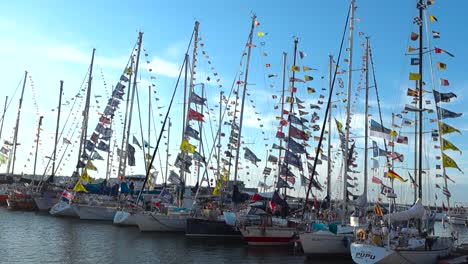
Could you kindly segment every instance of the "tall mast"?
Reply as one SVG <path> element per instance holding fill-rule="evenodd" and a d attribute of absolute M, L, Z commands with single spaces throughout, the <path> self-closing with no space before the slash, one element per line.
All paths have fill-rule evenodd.
<path fill-rule="evenodd" d="M 128 120 L 130 101 L 130 94 L 131 96 L 130 88 L 132 83 L 133 67 L 134 61 L 132 56 L 131 59 L 130 66 L 129 79 L 128 90 L 126 104 L 126 108 L 124 120 L 123 130 L 122 135 L 121 150 L 121 154 L 119 158 L 118 177 L 120 179 L 125 176 L 125 172 L 127 159 L 127 153 L 126 155 L 127 149 L 126 140 L 129 141 L 126 138 L 126 130 Z"/>
<path fill-rule="evenodd" d="M 221 135 L 222 117 L 222 107 L 223 95 L 223 91 L 220 91 L 219 106 L 219 115 L 218 132 L 217 155 L 217 178 L 219 181 L 220 177 L 220 165 L 221 147 Z"/>
<path fill-rule="evenodd" d="M 3 127 L 6 111 L 8 99 L 8 96 L 6 96 L 5 100 L 4 111 L 3 109 L 2 119 L 0 127 L 0 139 L 1 139 L 3 128 Z"/>
<path fill-rule="evenodd" d="M 52 172 L 51 174 L 52 180 L 55 175 L 55 169 L 56 151 L 58 142 L 58 138 L 60 121 L 61 104 L 63 91 L 63 80 L 61 80 L 60 83 L 60 88 L 59 101 L 57 117 L 56 128 L 55 141 L 53 154 L 52 165 Z"/>
<path fill-rule="evenodd" d="M 109 179 L 111 174 L 111 162 L 112 164 L 111 156 L 111 152 L 109 151 L 107 155 L 106 172 L 106 177 L 107 183 Z M 110 129 L 112 130 L 113 119 L 113 115 L 111 116 L 110 125 Z M 112 141 L 110 138 L 109 142 L 111 143 Z M 115 146 L 115 140 L 114 142 L 114 148 Z"/>
<path fill-rule="evenodd" d="M 240 146 L 242 134 L 243 121 L 244 111 L 245 97 L 247 86 L 249 67 L 250 60 L 251 54 L 252 43 L 254 27 L 255 27 L 256 15 L 253 15 L 252 19 L 251 28 L 248 40 L 248 48 L 247 55 L 245 72 L 243 88 L 243 93 L 242 97 L 241 108 L 239 128 L 238 144 L 236 153 L 235 164 L 234 181 L 235 186 L 237 184 L 238 170 L 239 156 L 240 150 Z"/>
<path fill-rule="evenodd" d="M 126 176 L 125 171 L 127 162 L 126 162 L 128 155 L 128 144 L 130 135 L 130 131 L 133 111 L 134 99 L 137 87 L 137 82 L 139 63 L 142 42 L 143 32 L 139 32 L 137 56 L 136 60 L 135 71 L 133 75 L 133 83 L 131 99 L 130 103 L 129 118 L 128 125 L 126 129 L 126 138 L 125 136 L 126 141 L 124 154 L 125 158 L 125 162 L 123 164 L 122 173 L 123 171 L 123 176 Z"/>
<path fill-rule="evenodd" d="M 365 69 L 366 73 L 365 80 L 366 84 L 365 85 L 365 125 L 364 146 L 364 190 L 363 192 L 367 201 L 368 169 L 368 125 L 369 121 L 368 118 L 369 90 L 369 37 L 366 37 L 366 44 L 365 65 Z"/>
<path fill-rule="evenodd" d="M 190 55 L 186 54 L 185 59 L 185 76 L 184 99 L 184 110 L 183 123 L 184 125 L 182 129 L 182 139 L 186 138 L 185 137 L 185 130 L 189 123 L 188 116 L 188 109 L 186 112 L 186 103 L 190 107 L 190 99 L 192 95 L 194 84 L 194 78 L 196 63 L 196 59 L 199 37 L 198 39 L 199 24 L 201 24 L 197 21 L 195 21 L 194 30 L 194 43 L 192 53 L 192 61 L 190 71 L 190 79 L 191 80 L 187 81 L 188 75 L 189 60 L 189 56 Z M 186 178 L 185 171 L 181 169 L 181 177 L 186 184 Z M 188 98 L 186 97 L 187 89 L 187 85 L 189 85 L 189 91 Z M 183 156 L 187 155 L 184 151 Z"/>
<path fill-rule="evenodd" d="M 152 97 L 151 91 L 151 87 L 149 84 L 148 89 L 148 128 L 148 140 L 147 157 L 149 158 L 151 154 L 150 152 L 151 140 L 151 118 L 152 110 L 151 95 Z M 149 162 L 149 161 L 145 156 L 144 161 L 145 159 L 145 164 Z M 156 134 L 156 131 L 155 132 Z"/>
<path fill-rule="evenodd" d="M 39 119 L 37 131 L 36 138 L 36 145 L 35 156 L 34 163 L 33 172 L 34 178 L 36 175 L 36 167 L 37 161 L 38 149 L 40 137 L 40 133 L 42 122 L 43 116 L 40 116 Z"/>
<path fill-rule="evenodd" d="M 19 124 L 22 107 L 23 98 L 24 94 L 25 87 L 27 79 L 28 72 L 26 70 L 23 83 L 21 96 L 19 101 L 19 105 L 15 129 L 13 143 L 13 158 L 8 160 L 8 173 L 10 173 L 10 165 L 12 160 L 12 167 L 11 174 L 14 174 L 14 170 L 16 158 L 16 153 L 18 134 L 19 128 Z"/>
<path fill-rule="evenodd" d="M 419 181 L 417 176 L 418 168 L 417 164 L 418 164 L 417 156 L 418 152 L 417 154 L 418 140 L 417 142 L 418 136 L 418 113 L 415 112 L 415 142 L 414 161 L 414 187 L 414 203 L 416 203 L 418 195 L 418 192 L 417 187 L 419 183 L 418 184 Z M 416 89 L 418 85 L 416 80 Z"/>
<path fill-rule="evenodd" d="M 81 135 L 80 140 L 78 155 L 78 159 L 75 173 L 78 174 L 78 170 L 80 166 L 80 162 L 82 153 L 84 150 L 83 146 L 84 146 L 87 135 L 88 121 L 89 116 L 90 98 L 91 94 L 92 74 L 94 62 L 94 58 L 96 49 L 94 48 L 92 52 L 92 56 L 89 71 L 88 82 L 87 93 L 86 97 L 85 108 L 83 112 L 83 120 L 82 131 Z"/>
<path fill-rule="evenodd" d="M 296 71 L 294 70 L 292 71 L 291 88 L 291 97 L 289 113 L 287 114 L 292 114 L 293 110 L 294 94 L 295 74 Z M 293 63 L 293 67 L 296 67 L 297 52 L 298 40 L 296 37 L 294 40 L 294 44 Z M 288 122 L 288 146 L 287 150 L 289 151 L 289 141 L 291 137 L 290 136 L 289 131 L 292 123 Z M 284 194 L 286 199 L 287 192 L 287 189 L 285 185 L 284 190 Z M 286 179 L 285 177 L 286 184 L 288 181 L 288 174 L 286 174 Z M 284 84 L 284 79 L 283 81 L 283 86 Z M 284 85 L 283 88 L 284 90 Z M 316 150 L 319 151 L 321 150 Z"/>
<path fill-rule="evenodd" d="M 348 149 L 350 122 L 350 108 L 352 85 L 352 66 L 353 44 L 354 20 L 355 0 L 351 0 L 351 6 L 350 4 L 351 12 L 350 17 L 349 40 L 349 50 L 348 73 L 348 77 L 347 100 L 346 115 L 345 128 L 346 132 L 345 133 L 345 142 L 343 160 L 344 158 L 343 187 L 343 222 L 345 217 L 345 212 L 347 205 L 348 194 L 347 189 L 347 179 L 348 157 Z"/>
<path fill-rule="evenodd" d="M 199 151 L 202 156 L 203 153 L 203 135 L 202 137 L 203 129 L 203 123 L 201 122 L 199 122 L 199 136 L 200 140 L 199 149 L 200 149 Z M 197 183 L 198 183 L 200 179 L 199 180 L 200 172 L 200 162 L 198 162 L 197 171 Z M 204 83 L 201 83 L 202 89 L 202 97 L 206 96 L 205 95 L 205 88 Z M 203 106 L 202 104 L 201 109 L 202 114 L 203 112 L 204 104 Z M 219 135 L 218 138 L 219 140 Z"/>
<path fill-rule="evenodd" d="M 284 118 L 284 110 L 285 95 L 286 79 L 286 71 L 287 53 L 283 51 L 283 69 L 282 86 L 281 105 L 281 120 L 285 119 Z M 280 146 L 279 150 L 278 163 L 278 173 L 277 177 L 279 178 L 281 175 L 281 162 L 282 150 L 283 140 L 279 140 Z M 281 133 L 282 131 L 283 133 L 283 127 L 281 124 L 279 128 Z"/>
<path fill-rule="evenodd" d="M 169 158 L 169 152 L 170 134 L 170 130 L 172 123 L 171 124 L 171 119 L 169 116 L 168 120 L 169 122 L 167 134 L 167 142 L 166 155 L 166 159 L 165 174 L 164 185 L 166 185 L 168 176 Z"/>
<path fill-rule="evenodd" d="M 419 158 L 418 165 L 419 169 L 418 174 L 419 181 L 418 198 L 422 199 L 422 168 L 423 134 L 423 104 L 423 66 L 422 68 L 423 62 L 423 22 L 422 24 L 423 18 L 423 10 L 424 2 L 423 0 L 419 0 L 419 17 L 421 22 L 419 26 L 419 77 L 420 75 L 419 84 L 419 152 Z"/>
<path fill-rule="evenodd" d="M 331 169 L 332 171 L 331 164 L 331 139 L 332 117 L 332 106 L 330 109 L 329 107 L 328 128 L 328 142 L 327 153 L 328 157 L 327 168 L 327 195 L 328 201 L 331 201 Z M 332 90 L 333 68 L 333 55 L 329 55 L 329 97 L 331 101 L 332 95 Z"/>

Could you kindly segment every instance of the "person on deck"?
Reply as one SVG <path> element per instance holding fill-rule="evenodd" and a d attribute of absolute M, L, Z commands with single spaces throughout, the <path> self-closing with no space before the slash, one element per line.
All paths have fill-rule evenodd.
<path fill-rule="evenodd" d="M 133 197 L 134 191 L 135 185 L 134 187 L 134 183 L 135 182 L 131 181 L 129 187 L 130 192 L 132 199 Z"/>

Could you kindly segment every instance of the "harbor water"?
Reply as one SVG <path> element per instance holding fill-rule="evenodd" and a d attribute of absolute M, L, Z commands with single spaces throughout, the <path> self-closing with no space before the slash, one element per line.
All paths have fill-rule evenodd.
<path fill-rule="evenodd" d="M 242 242 L 219 239 L 204 239 L 188 238 L 182 233 L 178 234 L 170 233 L 142 233 L 135 227 L 119 227 L 109 223 L 83 220 L 68 218 L 57 218 L 46 214 L 30 212 L 10 211 L 4 207 L 0 207 L 0 263 L 81 263 L 225 263 L 352 263 L 351 259 L 333 259 L 307 258 L 293 248 L 261 248 L 249 247 Z M 468 229 L 464 227 L 459 227 L 459 240 L 468 241 Z M 437 232 L 448 232 L 448 228 L 443 231 L 441 222 L 436 224 Z"/>

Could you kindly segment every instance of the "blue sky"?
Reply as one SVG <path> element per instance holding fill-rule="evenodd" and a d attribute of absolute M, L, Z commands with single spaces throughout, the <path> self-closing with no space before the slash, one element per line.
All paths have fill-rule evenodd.
<path fill-rule="evenodd" d="M 345 0 L 327 1 L 296 1 L 286 3 L 282 1 L 232 1 L 228 2 L 200 1 L 140 1 L 136 2 L 94 1 L 69 2 L 59 1 L 11 1 L 5 4 L 0 13 L 1 70 L 4 88 L 0 91 L 2 105 L 5 96 L 11 96 L 26 69 L 32 77 L 39 111 L 44 117 L 44 127 L 41 147 L 43 156 L 49 155 L 52 138 L 55 128 L 56 111 L 50 111 L 57 105 L 59 80 L 65 80 L 64 98 L 69 100 L 75 96 L 87 71 L 92 48 L 96 48 L 96 66 L 94 70 L 93 95 L 105 95 L 101 69 L 108 89 L 115 85 L 123 69 L 140 30 L 144 32 L 143 45 L 152 64 L 141 71 L 142 85 L 148 83 L 150 74 L 146 69 L 151 68 L 156 78 L 157 104 L 163 108 L 156 111 L 158 128 L 160 115 L 165 111 L 195 20 L 200 20 L 200 34 L 206 52 L 219 75 L 224 91 L 228 90 L 239 67 L 239 60 L 244 49 L 253 11 L 261 25 L 255 30 L 268 33 L 264 38 L 253 37 L 257 47 L 253 49 L 249 82 L 253 84 L 249 89 L 252 95 L 247 101 L 245 140 L 262 160 L 258 170 L 245 161 L 242 178 L 251 186 L 258 184 L 258 171 L 263 168 L 266 155 L 261 138 L 273 138 L 277 123 L 274 119 L 278 112 L 273 112 L 271 94 L 279 95 L 280 79 L 272 80 L 264 76 L 269 73 L 281 74 L 281 53 L 288 52 L 288 70 L 292 64 L 291 58 L 294 36 L 299 38 L 299 49 L 308 55 L 300 64 L 320 69 L 313 73 L 315 80 L 309 84 L 318 90 L 327 84 L 320 76 L 327 75 L 328 54 L 337 55 L 349 1 Z M 370 36 L 385 124 L 389 127 L 391 111 L 398 112 L 411 100 L 405 95 L 410 83 L 407 76 L 411 68 L 408 57 L 404 55 L 408 44 L 417 45 L 409 40 L 410 32 L 418 30 L 411 21 L 417 14 L 416 1 L 357 1 L 355 43 L 355 68 L 359 67 L 362 50 L 359 44 L 364 39 L 356 34 L 361 31 Z M 459 96 L 446 108 L 459 112 L 465 112 L 463 106 L 468 82 L 464 74 L 466 31 L 461 23 L 467 3 L 440 0 L 427 11 L 436 16 L 440 22 L 430 23 L 430 29 L 441 32 L 440 40 L 431 40 L 431 44 L 454 53 L 456 57 L 436 55 L 433 60 L 447 63 L 447 71 L 437 73 L 438 77 L 449 79 L 451 85 L 445 90 L 455 92 Z M 34 130 L 37 123 L 31 85 L 28 79 L 20 128 L 20 142 L 17 172 L 32 173 L 31 157 Z M 455 201 L 462 201 L 465 176 L 450 168 L 448 173 L 458 184 L 450 187 Z M 3 139 L 12 134 L 18 101 L 18 91 L 6 116 Z M 362 99 L 358 99 L 353 124 L 355 135 L 362 135 L 363 119 Z M 180 127 L 175 120 L 170 144 L 171 152 L 175 154 L 180 142 Z M 210 108 L 215 109 L 219 88 L 208 84 L 207 91 Z M 88 135 L 97 123 L 97 106 L 103 109 L 106 100 L 102 98 L 97 104 L 93 98 L 93 112 Z M 171 116 L 174 120 L 182 117 L 180 89 Z M 70 174 L 76 159 L 76 150 L 69 156 L 70 164 L 63 164 L 62 174 Z M 466 112 L 464 117 L 446 122 L 466 132 Z M 449 139 L 463 151 L 468 147 L 460 135 L 450 135 Z M 198 72 L 201 76 L 210 71 L 206 58 L 199 58 Z M 468 165 L 462 155 L 448 151 L 465 172 Z M 297 96 L 310 101 L 316 101 L 319 94 L 308 95 L 301 85 Z M 426 189 L 432 200 L 434 191 L 442 198 L 440 190 L 434 190 L 434 182 L 441 183 L 439 179 L 433 179 Z M 401 197 L 412 197 L 408 185 L 396 185 Z M 412 162 L 410 147 L 399 148 L 401 152 L 409 151 L 403 166 L 409 167 Z M 428 148 L 427 159 L 434 168 L 434 148 Z M 147 88 L 141 87 L 141 101 L 147 102 Z M 132 132 L 139 136 L 137 118 L 133 120 Z M 257 117 L 264 122 L 263 135 L 258 126 Z M 375 184 L 369 183 L 373 195 L 378 192 Z M 98 164 L 100 177 L 106 167 Z M 342 106 L 336 118 L 343 120 Z M 64 106 L 62 118 L 71 110 Z M 44 162 L 40 161 L 38 170 L 42 172 Z M 356 86 L 359 76 L 358 72 L 353 78 Z M 271 63 L 271 68 L 265 69 L 265 63 Z M 142 173 L 141 169 L 135 168 L 134 173 Z M 374 104 L 370 111 L 376 116 Z M 398 170 L 403 177 L 407 172 Z M 371 95 L 371 101 L 375 103 L 375 96 Z M 266 51 L 269 57 L 261 56 Z M 312 148 L 317 143 L 311 140 Z M 272 177 L 267 182 L 272 183 Z"/>

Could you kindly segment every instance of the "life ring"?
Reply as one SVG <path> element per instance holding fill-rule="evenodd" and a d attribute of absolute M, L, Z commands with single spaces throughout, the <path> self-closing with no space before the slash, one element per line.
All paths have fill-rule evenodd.
<path fill-rule="evenodd" d="M 363 240 L 367 239 L 366 238 L 366 234 L 365 230 L 361 228 L 362 229 L 358 229 L 356 234 L 357 234 L 358 239 Z"/>

